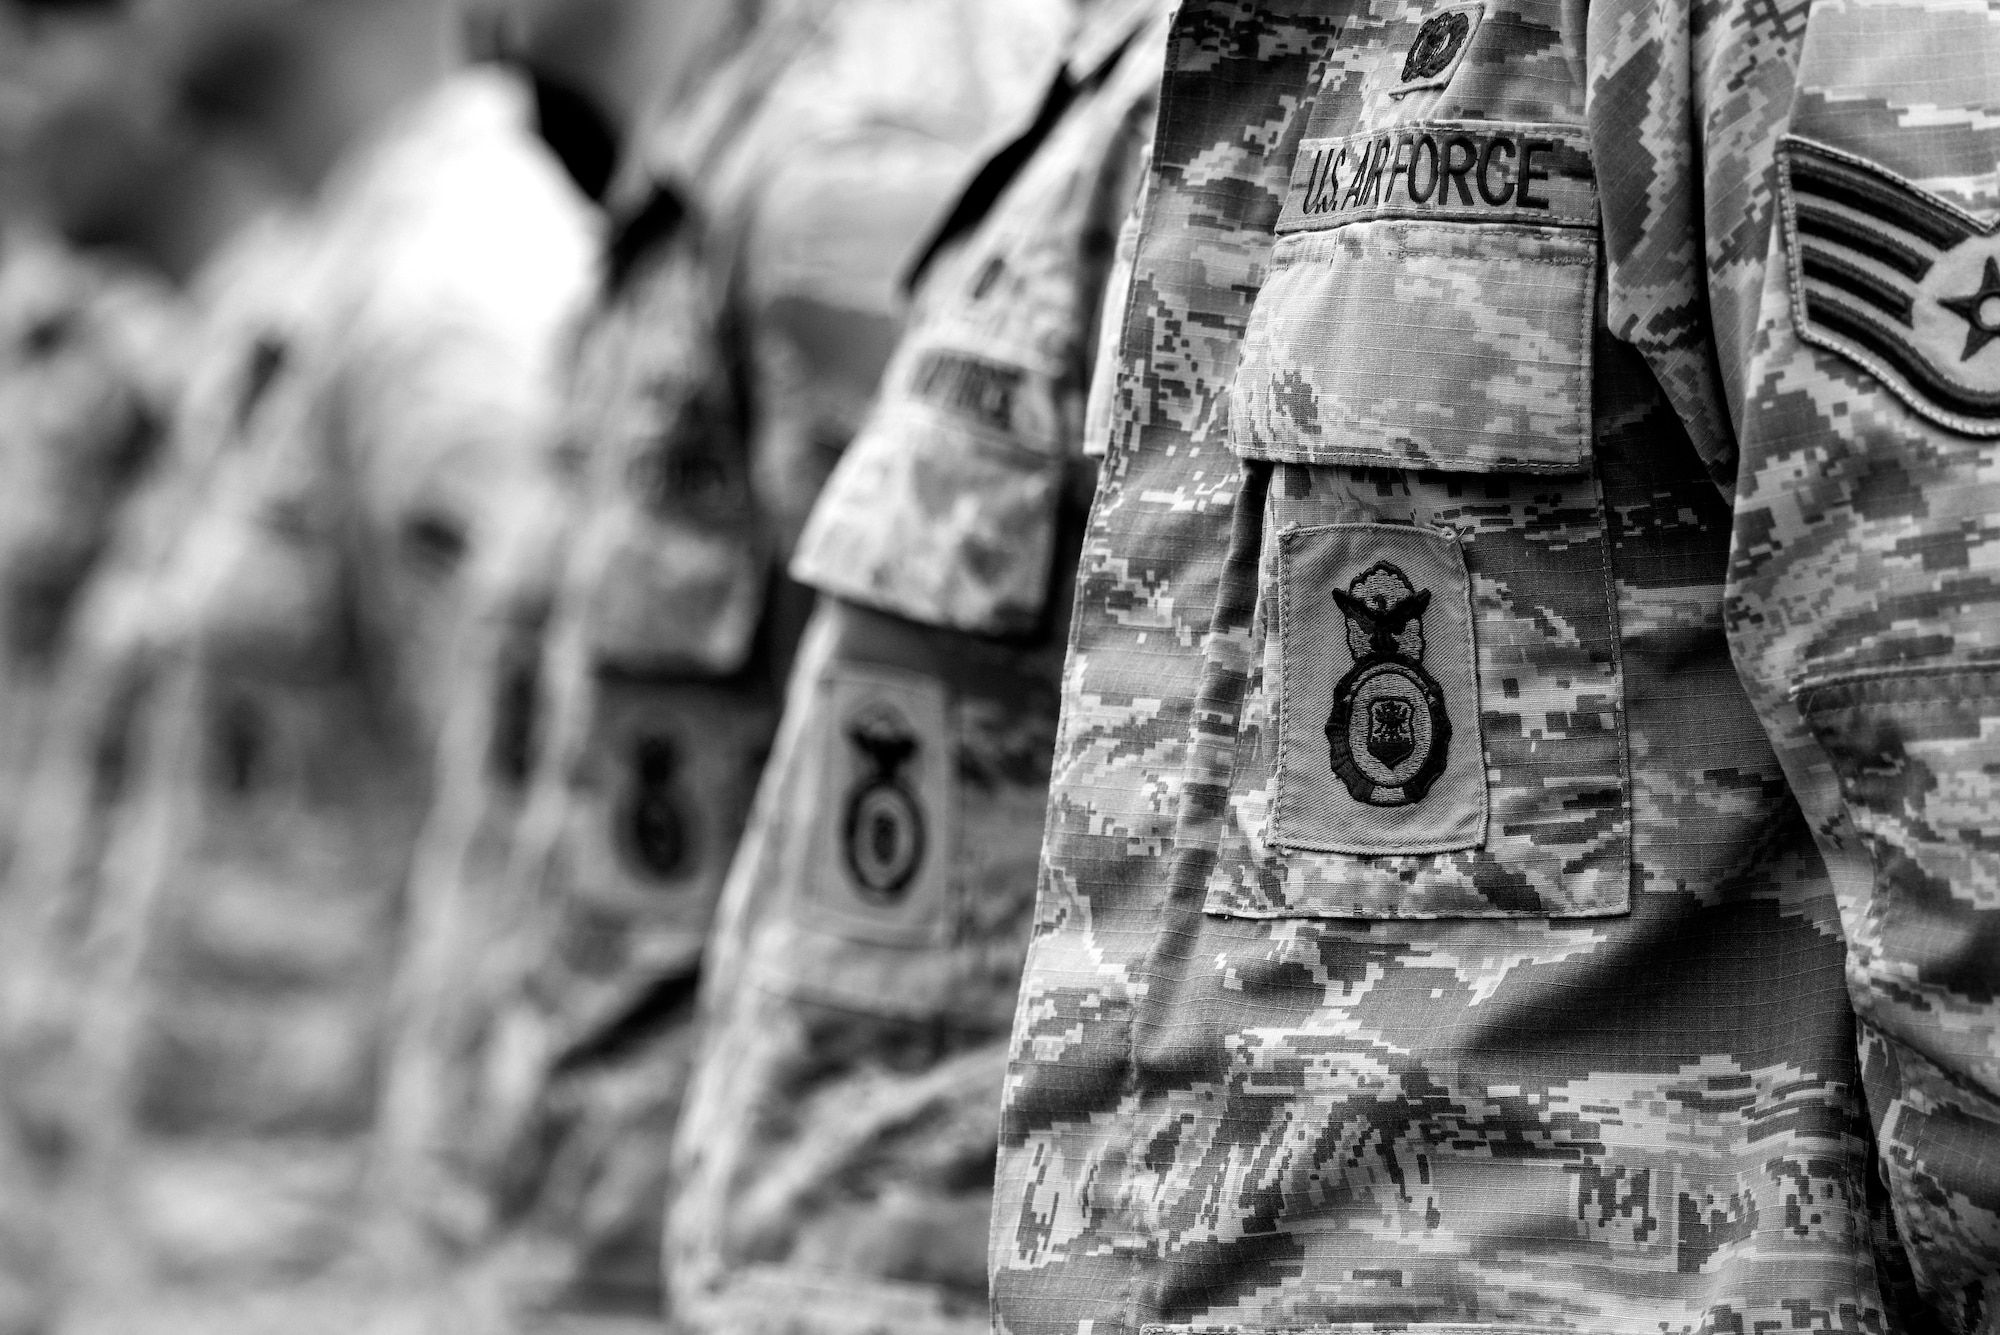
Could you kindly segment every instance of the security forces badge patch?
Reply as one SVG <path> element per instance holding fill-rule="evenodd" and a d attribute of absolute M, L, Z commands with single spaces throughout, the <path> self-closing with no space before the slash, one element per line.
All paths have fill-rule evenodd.
<path fill-rule="evenodd" d="M 1365 523 L 1285 528 L 1278 536 L 1276 608 L 1279 645 L 1279 744 L 1271 841 L 1285 849 L 1362 855 L 1433 854 L 1478 848 L 1485 840 L 1488 811 L 1469 577 L 1457 534 L 1438 528 Z"/>
<path fill-rule="evenodd" d="M 615 818 L 616 836 L 629 863 L 651 879 L 668 883 L 682 878 L 694 867 L 693 818 L 682 793 L 680 751 L 672 735 L 648 733 L 635 740 L 629 756 L 630 782 Z"/>
<path fill-rule="evenodd" d="M 813 829 L 800 870 L 806 915 L 823 930 L 852 941 L 879 945 L 928 946 L 948 940 L 954 924 L 949 863 L 954 824 L 950 695 L 943 683 L 926 675 L 852 662 L 829 665 L 821 679 L 808 744 L 818 751 L 818 793 L 801 795 L 800 809 L 810 811 Z"/>
<path fill-rule="evenodd" d="M 907 892 L 924 859 L 927 837 L 925 817 L 906 773 L 921 744 L 905 718 L 893 708 L 879 703 L 864 709 L 845 725 L 847 739 L 862 757 L 865 768 L 846 801 L 843 828 L 843 858 L 857 893 L 869 904 L 893 908 Z"/>
<path fill-rule="evenodd" d="M 2000 265 L 2000 225 L 1982 219 L 1868 160 L 1800 136 L 1787 136 L 1779 148 L 1779 175 L 1795 326 L 1802 340 L 1838 355 L 1869 372 L 1916 413 L 1957 432 L 1980 437 L 2000 436 Z"/>
<path fill-rule="evenodd" d="M 1448 84 L 1462 62 L 1483 17 L 1484 4 L 1472 4 L 1441 10 L 1429 16 L 1419 27 L 1404 54 L 1398 78 L 1387 90 L 1391 96 L 1399 97 L 1409 92 Z"/>
<path fill-rule="evenodd" d="M 1333 710 L 1326 726 L 1331 766 L 1356 801 L 1391 808 L 1421 802 L 1444 769 L 1451 735 L 1449 712 L 1439 686 L 1422 665 L 1425 649 L 1423 616 L 1433 597 L 1431 589 L 1416 590 L 1401 570 L 1384 560 L 1357 577 L 1347 590 L 1333 589 L 1330 595 L 1346 619 L 1346 640 L 1355 665 L 1335 687 Z"/>

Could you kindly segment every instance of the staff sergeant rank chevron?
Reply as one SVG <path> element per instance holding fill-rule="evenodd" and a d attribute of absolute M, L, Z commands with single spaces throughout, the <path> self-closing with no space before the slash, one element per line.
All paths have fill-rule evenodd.
<path fill-rule="evenodd" d="M 1805 342 L 1834 352 L 1868 371 L 1916 412 L 1955 431 L 1983 437 L 2000 436 L 2000 294 L 2000 240 L 1994 223 L 1981 220 L 1871 162 L 1794 135 L 1780 149 L 1782 193 L 1796 328 Z"/>

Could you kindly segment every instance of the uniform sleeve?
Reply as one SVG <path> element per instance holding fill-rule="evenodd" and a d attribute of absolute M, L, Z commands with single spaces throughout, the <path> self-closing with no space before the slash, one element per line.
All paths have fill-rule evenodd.
<path fill-rule="evenodd" d="M 1854 1189 L 1888 1196 L 1894 1227 L 1876 1247 L 1886 1298 L 1904 1269 L 1914 1282 L 1912 1325 L 1970 1332 L 2000 1329 L 2000 637 L 2000 238 L 1996 238 L 2000 24 L 1986 5 L 1825 0 L 1806 6 L 1639 4 L 1615 0 L 1590 14 L 1591 123 L 1603 185 L 1611 329 L 1643 350 L 1736 510 L 1723 611 L 1739 670 L 1816 834 L 1837 892 L 1867 1111 L 1877 1143 L 1875 1180 Z"/>

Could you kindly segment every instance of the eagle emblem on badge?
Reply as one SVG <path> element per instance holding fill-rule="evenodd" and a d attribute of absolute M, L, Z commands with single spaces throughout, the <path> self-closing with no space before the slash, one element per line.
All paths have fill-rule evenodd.
<path fill-rule="evenodd" d="M 861 757 L 863 773 L 849 794 L 843 825 L 844 860 L 859 896 L 871 905 L 890 906 L 900 901 L 921 867 L 926 845 L 925 821 L 906 772 L 920 745 L 914 731 L 894 709 L 879 704 L 853 717 L 845 732 Z"/>
<path fill-rule="evenodd" d="M 1961 433 L 1984 437 L 2000 436 L 2000 292 L 2000 235 L 1990 223 L 1864 159 L 1795 135 L 1780 146 L 1781 182 L 1795 323 L 1802 341 L 1832 352 L 1867 371 L 1918 414 Z"/>
<path fill-rule="evenodd" d="M 1445 768 L 1452 729 L 1441 688 L 1423 665 L 1425 650 L 1424 615 L 1433 599 L 1430 590 L 1417 590 L 1401 569 L 1385 561 L 1376 563 L 1331 597 L 1345 620 L 1345 640 L 1354 665 L 1335 686 L 1334 705 L 1326 726 L 1331 767 L 1355 800 L 1372 806 L 1399 807 L 1421 802 Z"/>

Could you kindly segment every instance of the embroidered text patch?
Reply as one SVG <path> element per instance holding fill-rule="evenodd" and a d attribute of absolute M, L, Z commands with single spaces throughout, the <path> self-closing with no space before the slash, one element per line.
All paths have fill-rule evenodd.
<path fill-rule="evenodd" d="M 2000 436 L 2000 269 L 2000 229 L 1868 161 L 1806 139 L 1788 136 L 1780 150 L 1782 200 L 1796 329 L 1805 342 L 1829 350 L 1864 368 L 1916 412 L 1946 427 L 1974 436 Z"/>
<path fill-rule="evenodd" d="M 1355 854 L 1434 854 L 1478 847 L 1485 839 L 1487 808 L 1468 576 L 1455 534 L 1403 525 L 1342 524 L 1281 531 L 1277 556 L 1281 734 L 1273 842 L 1290 849 Z"/>
<path fill-rule="evenodd" d="M 1425 121 L 1335 138 L 1305 139 L 1296 156 L 1287 198 L 1276 229 L 1281 233 L 1319 230 L 1381 218 L 1416 218 L 1461 221 L 1522 222 L 1575 227 L 1595 226 L 1598 214 L 1595 178 L 1584 130 L 1578 126 L 1472 121 Z"/>

